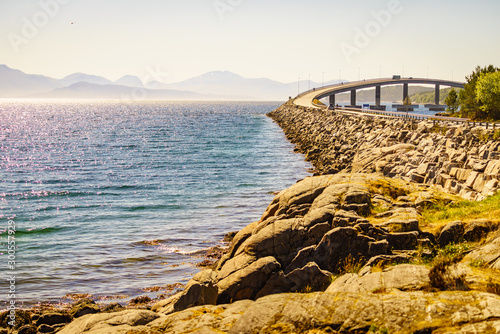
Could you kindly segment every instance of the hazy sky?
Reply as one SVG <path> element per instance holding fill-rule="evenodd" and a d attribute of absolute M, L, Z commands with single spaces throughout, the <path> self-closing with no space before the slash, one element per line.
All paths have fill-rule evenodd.
<path fill-rule="evenodd" d="M 99 75 L 115 80 L 126 74 L 136 75 L 145 82 L 155 78 L 165 82 L 175 82 L 213 70 L 228 70 L 249 78 L 265 77 L 284 82 L 294 82 L 299 77 L 316 81 L 338 79 L 340 72 L 343 79 L 353 80 L 398 74 L 409 76 L 462 80 L 478 65 L 500 65 L 500 0 L 229 0 L 0 0 L 0 63 L 26 72 L 59 78 L 77 72 Z"/>

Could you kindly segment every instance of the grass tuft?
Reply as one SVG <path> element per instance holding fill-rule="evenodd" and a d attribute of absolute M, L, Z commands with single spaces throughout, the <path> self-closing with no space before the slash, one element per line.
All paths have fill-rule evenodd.
<path fill-rule="evenodd" d="M 452 243 L 447 245 L 443 248 L 438 251 L 438 257 L 444 258 L 448 259 L 452 261 L 458 261 L 462 259 L 472 248 L 470 244 L 466 242 L 462 243 L 457 243 L 459 244 Z"/>
<path fill-rule="evenodd" d="M 463 200 L 454 202 L 448 204 L 440 203 L 424 209 L 422 213 L 421 226 L 433 226 L 434 232 L 437 232 L 448 223 L 456 220 L 467 221 L 485 218 L 494 222 L 499 221 L 498 217 L 500 217 L 500 193 L 499 193 L 477 202 Z"/>
<path fill-rule="evenodd" d="M 363 257 L 362 257 L 358 259 L 354 258 L 350 253 L 341 263 L 341 270 L 340 268 L 341 273 L 359 273 L 365 262 L 366 262 Z"/>
<path fill-rule="evenodd" d="M 478 260 L 473 260 L 469 262 L 469 266 L 473 268 L 485 268 L 489 265 L 488 264 L 485 260 L 481 259 L 476 259 Z"/>
<path fill-rule="evenodd" d="M 500 138 L 500 130 L 495 130 L 495 131 L 492 138 L 494 139 L 492 140 L 499 140 Z"/>
<path fill-rule="evenodd" d="M 368 188 L 371 193 L 378 194 L 391 197 L 392 199 L 396 199 L 400 196 L 404 196 L 408 195 L 411 191 L 408 186 L 405 185 L 402 181 L 395 179 L 391 180 L 385 179 L 377 179 L 379 180 L 368 181 L 367 184 Z"/>

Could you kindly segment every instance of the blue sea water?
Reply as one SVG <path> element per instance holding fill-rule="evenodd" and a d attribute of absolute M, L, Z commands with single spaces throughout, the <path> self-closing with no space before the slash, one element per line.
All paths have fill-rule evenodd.
<path fill-rule="evenodd" d="M 219 244 L 226 232 L 238 230 L 259 219 L 276 192 L 288 187 L 307 175 L 309 166 L 286 139 L 280 128 L 265 115 L 281 103 L 249 102 L 142 102 L 128 103 L 117 101 L 6 101 L 0 102 L 0 268 L 3 278 L 16 273 L 16 301 L 26 306 L 45 301 L 57 302 L 66 294 L 90 294 L 95 298 L 125 301 L 139 295 L 157 296 L 154 287 L 162 287 L 179 282 L 184 283 L 195 273 L 203 250 Z M 16 271 L 8 269 L 7 246 L 8 222 L 11 218 L 16 224 Z M 3 279 L 0 301 L 7 302 L 8 282 Z"/>

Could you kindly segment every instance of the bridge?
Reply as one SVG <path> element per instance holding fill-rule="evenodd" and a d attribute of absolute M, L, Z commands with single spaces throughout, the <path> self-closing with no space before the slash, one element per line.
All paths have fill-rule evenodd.
<path fill-rule="evenodd" d="M 386 78 L 366 80 L 353 82 L 343 83 L 312 89 L 298 95 L 294 100 L 294 104 L 301 106 L 317 108 L 320 107 L 313 102 L 329 96 L 329 104 L 335 105 L 335 95 L 340 93 L 351 92 L 351 100 L 350 102 L 352 107 L 356 107 L 356 91 L 362 89 L 375 87 L 375 97 L 374 95 L 375 104 L 374 109 L 381 109 L 381 86 L 403 84 L 403 93 L 402 100 L 404 101 L 408 95 L 408 88 L 409 84 L 428 84 L 435 85 L 435 104 L 439 106 L 440 94 L 440 86 L 446 86 L 460 88 L 464 88 L 464 83 L 454 81 L 434 79 L 412 78 L 402 78 L 396 76 L 392 78 Z"/>

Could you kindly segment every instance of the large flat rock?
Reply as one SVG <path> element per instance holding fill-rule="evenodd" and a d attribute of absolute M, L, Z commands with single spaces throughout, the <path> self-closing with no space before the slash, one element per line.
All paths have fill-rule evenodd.
<path fill-rule="evenodd" d="M 168 333 L 172 334 L 191 333 L 227 333 L 240 334 L 249 333 L 332 333 L 336 331 L 345 333 L 375 331 L 393 333 L 414 333 L 420 331 L 424 334 L 430 330 L 441 333 L 493 333 L 500 328 L 498 317 L 500 313 L 500 296 L 487 293 L 456 292 L 421 292 L 389 293 L 357 293 L 339 292 L 335 293 L 321 292 L 305 294 L 293 293 L 276 294 L 261 298 L 256 301 L 244 300 L 224 305 L 199 306 L 168 315 L 161 315 L 145 310 L 129 310 L 113 313 L 85 315 L 63 328 L 59 333 L 66 334 L 135 334 L 144 333 L 153 334 Z"/>
<path fill-rule="evenodd" d="M 469 323 L 479 329 L 482 325 L 486 326 L 491 320 L 496 320 L 500 311 L 500 297 L 494 294 L 471 292 L 443 292 L 435 293 L 413 292 L 392 294 L 338 293 L 287 294 L 273 295 L 262 298 L 253 303 L 236 322 L 228 333 L 327 333 L 335 331 L 347 333 L 358 331 L 367 332 L 370 328 L 392 333 L 413 333 L 420 331 L 452 328 L 457 331 Z"/>
<path fill-rule="evenodd" d="M 325 292 L 370 292 L 384 292 L 393 289 L 404 291 L 420 290 L 429 285 L 429 268 L 419 265 L 401 264 L 387 269 L 381 272 L 375 272 L 360 276 L 357 274 L 346 274 L 336 279 L 328 288 Z"/>

